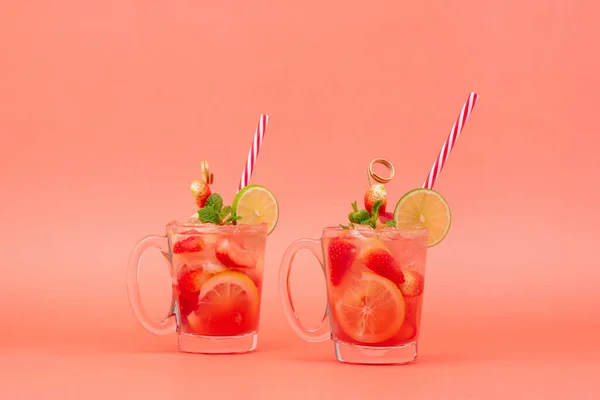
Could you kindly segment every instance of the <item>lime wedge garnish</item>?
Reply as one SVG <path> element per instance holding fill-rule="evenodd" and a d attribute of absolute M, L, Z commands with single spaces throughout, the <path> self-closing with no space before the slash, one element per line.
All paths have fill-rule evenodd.
<path fill-rule="evenodd" d="M 274 230 L 278 220 L 279 212 L 277 200 L 271 191 L 264 187 L 259 185 L 248 185 L 237 193 L 233 201 L 232 208 L 238 216 L 242 217 L 239 224 L 257 224 L 266 223 L 268 226 L 268 232 L 270 234 Z"/>
<path fill-rule="evenodd" d="M 451 214 L 449 206 L 447 202 L 442 195 L 432 189 L 420 188 L 408 192 L 399 200 L 395 208 L 394 215 L 398 229 L 407 229 L 425 227 L 428 229 L 429 236 L 428 245 L 430 247 L 437 245 L 444 239 L 450 229 L 451 221 Z"/>

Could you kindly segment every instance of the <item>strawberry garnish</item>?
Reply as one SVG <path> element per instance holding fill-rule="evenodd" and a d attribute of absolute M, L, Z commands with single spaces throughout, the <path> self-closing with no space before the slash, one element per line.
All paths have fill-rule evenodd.
<path fill-rule="evenodd" d="M 368 247 L 362 251 L 359 257 L 366 267 L 381 276 L 386 278 L 400 286 L 406 280 L 396 261 L 386 249 L 382 247 Z"/>
<path fill-rule="evenodd" d="M 403 270 L 404 279 L 404 283 L 398 286 L 405 297 L 415 297 L 420 295 L 423 291 L 424 284 L 424 280 L 422 276 L 418 273 L 410 270 Z"/>
<path fill-rule="evenodd" d="M 176 242 L 173 248 L 173 253 L 176 254 L 192 252 L 198 252 L 202 250 L 203 246 L 203 242 L 200 236 L 190 236 L 180 241 Z"/>
<path fill-rule="evenodd" d="M 191 183 L 190 188 L 196 204 L 199 208 L 203 208 L 205 205 L 207 200 L 211 194 L 210 188 L 207 182 L 200 180 L 196 180 Z"/>
<path fill-rule="evenodd" d="M 365 194 L 364 199 L 365 208 L 370 214 L 374 205 L 377 201 L 381 200 L 381 206 L 379 209 L 379 215 L 384 214 L 387 203 L 387 195 L 385 187 L 383 184 L 375 184 L 369 188 Z"/>
<path fill-rule="evenodd" d="M 249 252 L 233 240 L 226 238 L 220 238 L 216 245 L 216 257 L 224 266 L 234 269 L 243 268 L 255 268 L 257 259 Z"/>
<path fill-rule="evenodd" d="M 335 287 L 340 284 L 344 276 L 351 266 L 356 256 L 357 248 L 350 240 L 338 237 L 336 237 L 330 242 L 328 250 L 330 274 L 332 283 Z"/>

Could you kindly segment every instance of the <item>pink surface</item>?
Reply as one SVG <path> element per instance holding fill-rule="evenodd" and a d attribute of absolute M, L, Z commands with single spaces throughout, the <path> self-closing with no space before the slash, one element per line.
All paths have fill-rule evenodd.
<path fill-rule="evenodd" d="M 0 153 L 3 274 L 0 284 L 0 399 L 45 398 L 199 398 L 460 398 L 599 398 L 600 316 L 598 282 L 598 121 L 600 56 L 593 49 L 600 34 L 599 7 L 588 2 L 556 1 L 366 2 L 270 1 L 68 1 L 4 1 L 0 7 Z M 359 367 L 334 363 L 331 343 L 309 345 L 300 341 L 286 324 L 277 299 L 277 268 L 287 244 L 301 236 L 318 237 L 323 226 L 343 222 L 352 201 L 361 198 L 367 185 L 366 168 L 371 158 L 386 157 L 396 165 L 397 177 L 387 186 L 392 205 L 407 190 L 421 185 L 469 91 L 482 95 L 435 188 L 446 196 L 453 210 L 453 228 L 444 243 L 430 251 L 427 268 L 420 361 L 404 367 Z M 272 188 L 280 201 L 281 219 L 268 244 L 259 352 L 241 357 L 208 357 L 177 354 L 174 337 L 152 337 L 134 320 L 125 295 L 125 267 L 132 245 L 146 233 L 162 233 L 168 221 L 189 216 L 194 210 L 187 185 L 199 176 L 199 160 L 208 159 L 216 178 L 213 188 L 231 202 L 260 112 L 272 116 L 252 181 Z M 324 307 L 324 283 L 311 256 L 299 255 L 293 289 L 304 320 L 315 324 Z M 151 313 L 158 319 L 165 311 L 170 289 L 167 270 L 157 253 L 145 258 L 141 291 Z"/>

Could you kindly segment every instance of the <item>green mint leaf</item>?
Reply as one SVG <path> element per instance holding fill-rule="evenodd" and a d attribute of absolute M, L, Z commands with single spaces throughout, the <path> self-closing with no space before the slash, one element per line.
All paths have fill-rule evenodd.
<path fill-rule="evenodd" d="M 358 211 L 357 202 L 355 201 L 351 204 L 354 211 L 355 212 L 357 212 Z"/>
<path fill-rule="evenodd" d="M 217 193 L 212 193 L 208 198 L 206 202 L 205 207 L 213 208 L 215 211 L 220 212 L 223 207 L 223 200 L 221 196 Z"/>
<path fill-rule="evenodd" d="M 221 210 L 220 215 L 220 219 L 223 220 L 229 215 L 231 211 L 231 207 L 230 206 L 226 206 Z"/>
<path fill-rule="evenodd" d="M 348 226 L 344 226 L 346 225 L 339 224 L 339 226 L 343 229 L 348 230 L 351 228 Z"/>
<path fill-rule="evenodd" d="M 379 218 L 379 210 L 381 207 L 383 203 L 383 201 L 381 200 L 377 200 L 373 205 L 371 211 L 371 215 L 375 221 L 376 220 Z"/>
<path fill-rule="evenodd" d="M 376 227 L 376 222 L 374 221 L 370 218 L 363 220 L 358 224 L 362 225 L 366 225 L 371 226 L 374 230 Z"/>
<path fill-rule="evenodd" d="M 391 227 L 396 227 L 396 221 L 392 219 L 385 222 L 385 224 L 386 226 Z"/>
<path fill-rule="evenodd" d="M 213 209 L 213 208 L 204 206 L 206 207 L 201 209 L 198 211 L 199 219 L 204 223 L 210 223 L 221 224 L 221 220 L 218 212 Z"/>
<path fill-rule="evenodd" d="M 352 213 L 352 218 L 350 222 L 355 223 L 360 223 L 360 222 L 370 218 L 368 211 L 364 210 L 359 210 L 359 211 Z"/>
<path fill-rule="evenodd" d="M 354 212 L 352 212 L 348 214 L 348 219 L 350 223 L 355 223 L 354 216 Z"/>

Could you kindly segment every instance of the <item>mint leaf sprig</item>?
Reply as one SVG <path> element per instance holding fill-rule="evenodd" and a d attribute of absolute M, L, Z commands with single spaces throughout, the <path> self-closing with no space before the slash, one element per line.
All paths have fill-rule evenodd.
<path fill-rule="evenodd" d="M 374 203 L 370 213 L 365 209 L 358 209 L 357 203 L 356 201 L 351 204 L 353 211 L 348 215 L 349 225 L 345 225 L 339 224 L 344 229 L 348 229 L 352 228 L 356 225 L 368 225 L 374 229 L 377 227 L 377 223 L 379 219 L 379 210 L 383 204 L 382 200 L 379 200 Z M 386 226 L 395 227 L 397 222 L 394 220 L 387 220 L 384 225 Z"/>
<path fill-rule="evenodd" d="M 198 216 L 200 221 L 204 223 L 213 223 L 217 225 L 237 225 L 237 221 L 241 219 L 242 217 L 236 215 L 236 213 L 231 206 L 223 206 L 223 198 L 217 193 L 213 193 L 208 198 L 203 208 L 198 209 Z"/>

